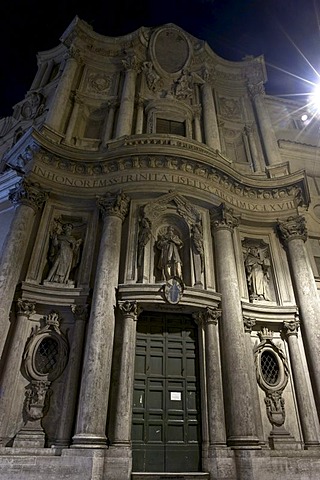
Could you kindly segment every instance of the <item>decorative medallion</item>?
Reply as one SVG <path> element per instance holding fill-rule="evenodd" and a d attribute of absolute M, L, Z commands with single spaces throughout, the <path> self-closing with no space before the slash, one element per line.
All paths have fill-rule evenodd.
<path fill-rule="evenodd" d="M 164 294 L 166 299 L 168 303 L 173 304 L 178 304 L 180 301 L 182 297 L 184 289 L 184 285 L 182 281 L 179 277 L 173 277 L 167 281 L 164 287 Z"/>
<path fill-rule="evenodd" d="M 159 30 L 156 34 L 154 38 L 153 53 L 157 62 L 162 70 L 170 74 L 176 73 L 182 70 L 186 65 L 189 59 L 190 53 L 190 47 L 186 37 L 182 32 L 175 28 L 171 27 L 167 27 Z"/>

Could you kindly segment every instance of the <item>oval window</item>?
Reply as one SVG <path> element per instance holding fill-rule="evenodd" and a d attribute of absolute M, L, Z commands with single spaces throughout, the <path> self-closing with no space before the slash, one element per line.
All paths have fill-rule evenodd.
<path fill-rule="evenodd" d="M 38 373 L 42 374 L 46 374 L 50 373 L 55 369 L 58 359 L 59 347 L 58 343 L 54 338 L 47 337 L 42 340 L 37 349 L 35 356 L 35 368 Z"/>
<path fill-rule="evenodd" d="M 278 383 L 280 370 L 278 361 L 275 355 L 269 350 L 264 350 L 261 355 L 261 369 L 263 380 L 268 384 L 273 386 Z"/>

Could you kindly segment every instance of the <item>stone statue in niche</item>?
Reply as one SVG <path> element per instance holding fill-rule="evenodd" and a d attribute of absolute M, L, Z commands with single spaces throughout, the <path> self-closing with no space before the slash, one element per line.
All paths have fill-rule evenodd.
<path fill-rule="evenodd" d="M 182 280 L 182 261 L 180 255 L 180 251 L 183 246 L 183 242 L 180 238 L 175 232 L 173 226 L 168 226 L 164 234 L 161 234 L 156 244 L 157 248 L 161 251 L 158 267 L 162 271 L 162 275 L 165 280 L 169 280 L 170 278 L 177 277 Z"/>
<path fill-rule="evenodd" d="M 56 283 L 70 286 L 74 286 L 74 280 L 70 280 L 70 275 L 73 269 L 78 265 L 80 258 L 80 246 L 82 242 L 82 239 L 76 239 L 72 233 L 74 226 L 72 223 L 63 223 L 59 220 L 55 220 L 54 226 L 50 238 L 50 242 L 48 260 L 51 266 L 47 277 L 43 283 Z"/>
<path fill-rule="evenodd" d="M 265 300 L 270 301 L 269 287 L 270 279 L 270 260 L 267 255 L 267 247 L 262 248 L 255 245 L 248 245 L 245 251 L 245 266 L 250 299 L 250 301 L 259 300 Z"/>

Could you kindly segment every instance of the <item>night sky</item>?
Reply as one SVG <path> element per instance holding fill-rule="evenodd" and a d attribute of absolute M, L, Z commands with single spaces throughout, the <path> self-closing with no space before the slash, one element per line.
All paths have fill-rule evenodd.
<path fill-rule="evenodd" d="M 88 1 L 85 7 L 80 1 L 57 0 L 50 2 L 35 0 L 2 0 L 0 8 L 0 51 L 1 55 L 0 76 L 0 117 L 11 115 L 13 105 L 23 99 L 31 84 L 37 70 L 36 61 L 36 53 L 58 46 L 60 37 L 76 15 L 90 24 L 97 33 L 109 36 L 117 36 L 127 34 L 142 26 L 150 27 L 168 23 L 174 23 L 198 38 L 206 41 L 217 54 L 228 60 L 240 60 L 246 55 L 264 55 L 267 64 L 268 80 L 266 87 L 267 93 L 274 95 L 298 94 L 312 91 L 312 86 L 309 82 L 317 82 L 320 68 L 320 0 L 148 0 Z M 282 70 L 290 72 L 282 74 Z"/>

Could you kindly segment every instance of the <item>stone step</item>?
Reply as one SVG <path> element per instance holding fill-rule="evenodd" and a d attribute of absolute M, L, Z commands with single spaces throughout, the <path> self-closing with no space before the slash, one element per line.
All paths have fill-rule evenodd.
<path fill-rule="evenodd" d="M 172 473 L 168 472 L 164 473 L 160 472 L 135 472 L 131 474 L 131 480 L 209 480 L 209 473 L 203 472 L 190 472 L 192 473 L 186 472 Z"/>

